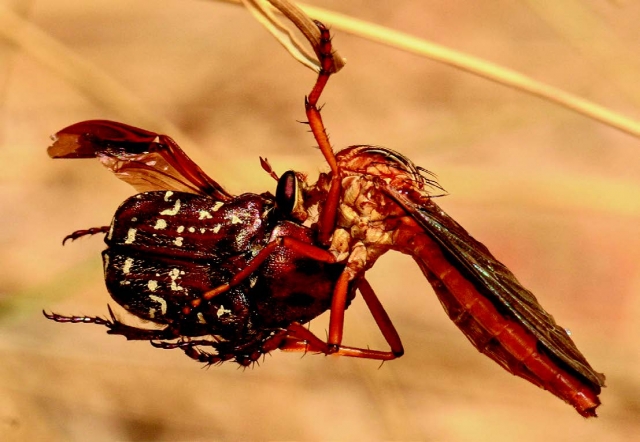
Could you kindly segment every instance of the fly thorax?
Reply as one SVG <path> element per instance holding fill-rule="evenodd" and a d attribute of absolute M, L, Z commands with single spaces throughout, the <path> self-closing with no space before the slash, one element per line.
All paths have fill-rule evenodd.
<path fill-rule="evenodd" d="M 393 204 L 388 199 L 376 186 L 372 179 L 362 175 L 346 176 L 342 181 L 343 197 L 339 207 L 337 225 L 348 232 L 354 240 L 362 241 L 366 245 L 376 245 L 383 246 L 391 244 L 391 234 L 388 224 L 389 204 Z"/>

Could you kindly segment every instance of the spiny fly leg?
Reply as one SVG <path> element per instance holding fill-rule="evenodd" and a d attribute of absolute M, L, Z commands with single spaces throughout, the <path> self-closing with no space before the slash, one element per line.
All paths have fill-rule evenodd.
<path fill-rule="evenodd" d="M 338 165 L 317 105 L 321 94 L 334 68 L 330 32 L 321 22 L 315 21 L 321 33 L 320 43 L 317 51 L 321 65 L 319 75 L 309 96 L 305 98 L 305 107 L 308 123 L 316 141 L 332 172 L 330 190 L 320 216 L 319 243 L 327 244 L 334 229 L 338 205 L 340 197 L 340 175 Z"/>

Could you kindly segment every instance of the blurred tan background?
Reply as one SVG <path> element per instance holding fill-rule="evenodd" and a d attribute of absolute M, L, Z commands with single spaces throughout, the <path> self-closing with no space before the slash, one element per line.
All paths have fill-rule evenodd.
<path fill-rule="evenodd" d="M 233 363 L 205 370 L 178 351 L 164 351 L 108 335 L 101 326 L 55 324 L 42 318 L 41 308 L 67 314 L 105 314 L 109 296 L 102 282 L 100 238 L 85 238 L 62 248 L 61 239 L 73 230 L 107 224 L 119 203 L 134 192 L 93 161 L 51 161 L 46 154 L 50 134 L 74 122 L 93 118 L 112 119 L 158 131 L 174 126 L 171 134 L 210 175 L 235 193 L 273 191 L 276 184 L 259 168 L 258 155 L 267 156 L 278 173 L 291 168 L 315 175 L 326 168 L 310 134 L 295 120 L 304 120 L 303 100 L 316 76 L 295 62 L 243 8 L 212 1 L 127 1 L 4 0 L 0 48 L 0 440 L 418 440 L 441 441 L 632 441 L 640 432 L 640 141 L 546 102 L 435 63 L 335 31 L 334 45 L 349 62 L 330 82 L 323 97 L 323 115 L 336 148 L 363 143 L 382 145 L 399 151 L 436 174 L 450 194 L 438 203 L 505 262 L 573 337 L 594 368 L 608 375 L 598 419 L 585 421 L 570 406 L 506 372 L 477 352 L 446 316 L 428 284 L 410 258 L 394 254 L 383 257 L 369 276 L 404 340 L 406 356 L 388 363 L 274 352 L 256 369 L 241 370 Z M 423 1 L 377 2 L 332 0 L 313 3 L 438 42 L 512 68 L 640 120 L 640 3 L 628 1 Z M 381 348 L 385 346 L 360 299 L 348 311 L 344 343 Z M 78 70 L 55 54 L 67 50 L 94 73 L 125 90 L 128 102 L 90 80 L 71 79 Z M 315 319 L 311 327 L 322 337 L 328 318 Z M 12 28 L 16 15 L 31 27 Z"/>

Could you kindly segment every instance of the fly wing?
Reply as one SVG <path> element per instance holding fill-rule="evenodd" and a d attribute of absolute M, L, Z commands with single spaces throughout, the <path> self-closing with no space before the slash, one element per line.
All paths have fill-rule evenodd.
<path fill-rule="evenodd" d="M 91 120 L 74 124 L 59 131 L 53 138 L 54 142 L 48 149 L 48 154 L 53 158 L 98 158 L 102 164 L 116 174 L 118 178 L 130 184 L 139 192 L 159 190 L 174 190 L 210 196 L 219 201 L 226 201 L 232 198 L 221 186 L 202 171 L 170 137 L 116 122 L 104 120 Z"/>
<path fill-rule="evenodd" d="M 533 294 L 521 285 L 513 274 L 489 252 L 487 248 L 468 234 L 466 230 L 437 206 L 431 199 L 413 198 L 407 193 L 402 193 L 391 187 L 383 185 L 384 191 L 408 212 L 411 216 L 440 247 L 451 264 L 462 273 L 475 287 L 483 295 L 499 310 L 517 319 L 519 323 L 535 336 L 550 355 L 554 356 L 576 373 L 597 387 L 604 386 L 604 375 L 594 371 L 563 328 L 557 325 L 553 317 L 543 309 Z"/>

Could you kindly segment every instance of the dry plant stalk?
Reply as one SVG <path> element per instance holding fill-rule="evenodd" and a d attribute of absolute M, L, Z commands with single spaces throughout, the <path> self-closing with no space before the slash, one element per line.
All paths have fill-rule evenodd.
<path fill-rule="evenodd" d="M 320 33 L 314 21 L 299 8 L 286 0 L 240 0 L 243 4 L 254 16 L 285 48 L 293 57 L 305 66 L 316 72 L 320 72 L 319 52 L 318 47 L 320 43 Z M 292 22 L 302 33 L 311 45 L 316 55 L 315 57 L 309 53 L 288 28 L 282 24 L 274 11 L 279 12 Z M 332 55 L 334 60 L 332 73 L 339 71 L 347 61 L 334 51 Z"/>
<path fill-rule="evenodd" d="M 336 12 L 297 2 L 297 10 L 310 15 L 332 27 L 357 36 L 408 52 L 445 64 L 528 94 L 536 96 L 638 138 L 640 138 L 640 122 L 561 89 L 536 80 L 521 73 L 496 64 L 411 35 Z M 237 4 L 246 3 L 252 0 L 214 0 Z M 268 0 L 273 4 L 291 3 L 280 0 Z M 313 41 L 307 37 L 313 45 Z"/>

